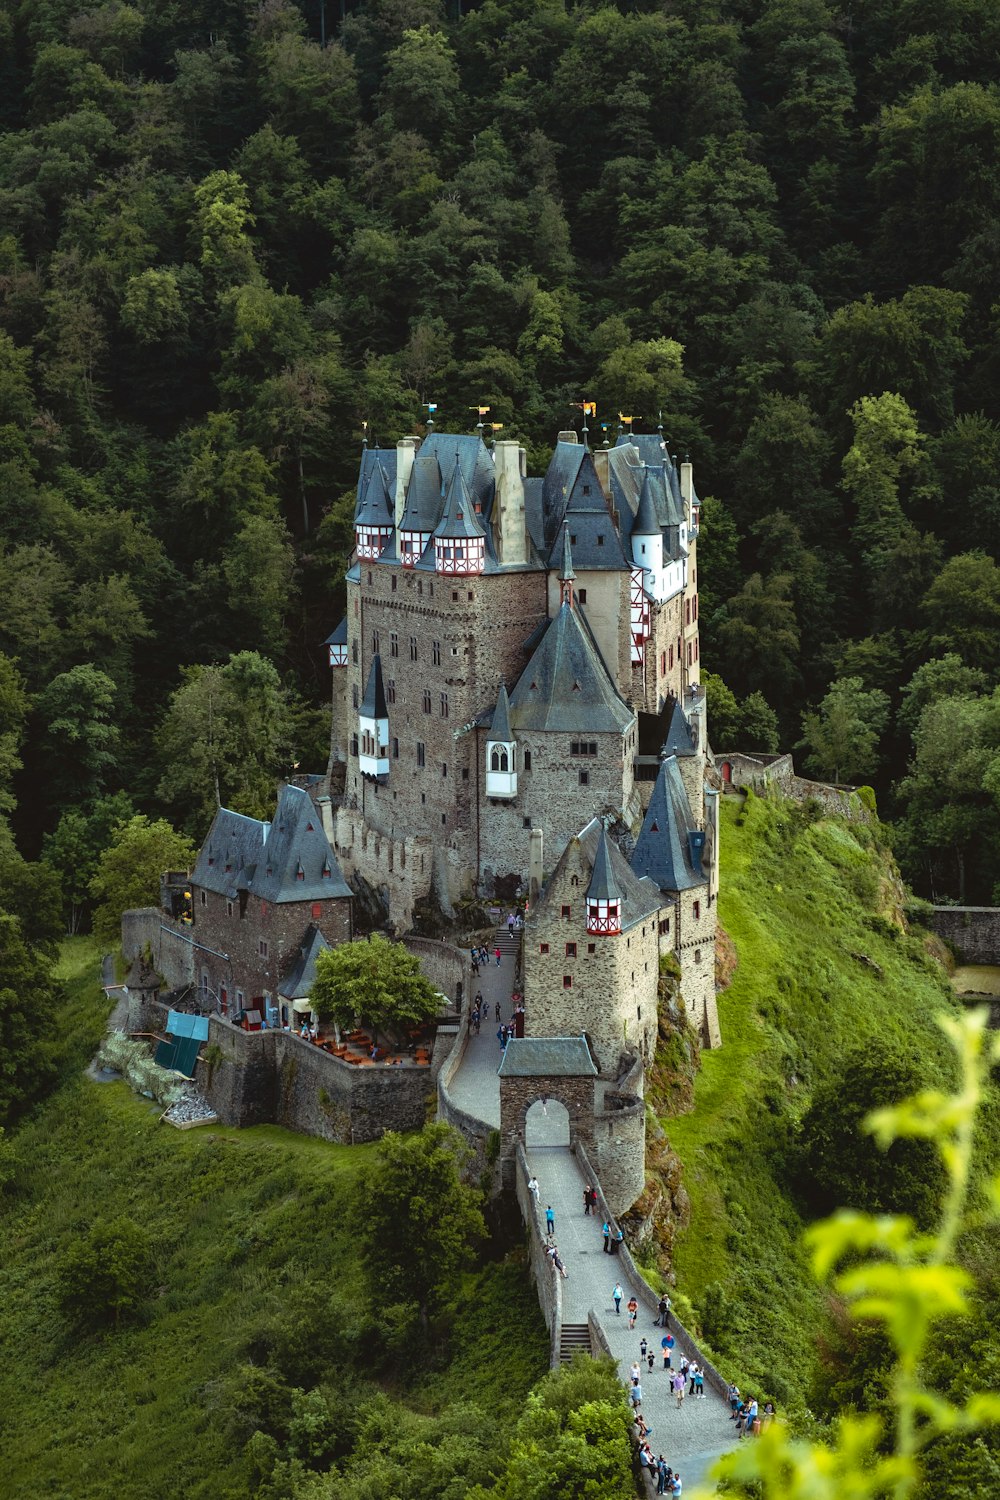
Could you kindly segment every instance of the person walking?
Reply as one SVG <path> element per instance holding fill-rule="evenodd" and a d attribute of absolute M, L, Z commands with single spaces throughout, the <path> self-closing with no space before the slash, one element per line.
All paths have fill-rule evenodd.
<path fill-rule="evenodd" d="M 673 1336 L 668 1334 L 661 1339 L 661 1347 L 663 1354 L 663 1370 L 667 1371 L 672 1369 L 672 1353 L 675 1343 Z"/>
<path fill-rule="evenodd" d="M 736 1420 L 740 1401 L 740 1392 L 738 1386 L 732 1382 L 728 1385 L 727 1396 L 731 1411 L 730 1420 Z"/>
<path fill-rule="evenodd" d="M 620 1283 L 616 1282 L 613 1288 L 612 1295 L 615 1305 L 615 1309 L 616 1315 L 620 1316 L 620 1310 L 623 1293 Z"/>
<path fill-rule="evenodd" d="M 704 1373 L 701 1367 L 698 1367 L 695 1379 L 695 1390 L 694 1394 L 697 1399 L 705 1399 L 704 1382 Z"/>
<path fill-rule="evenodd" d="M 604 1221 L 602 1228 L 604 1239 L 603 1251 L 606 1254 L 610 1252 L 611 1229 L 608 1223 Z"/>
<path fill-rule="evenodd" d="M 584 1189 L 583 1197 L 584 1201 L 584 1210 L 585 1216 L 589 1216 L 591 1211 L 591 1189 L 589 1184 L 587 1184 Z"/>
<path fill-rule="evenodd" d="M 632 1383 L 631 1394 L 631 1400 L 633 1408 L 640 1408 L 642 1401 L 642 1390 L 640 1380 L 634 1379 Z"/>
<path fill-rule="evenodd" d="M 682 1494 L 682 1484 L 681 1477 L 678 1473 L 674 1475 L 670 1493 L 677 1500 Z"/>
<path fill-rule="evenodd" d="M 538 1203 L 539 1200 L 539 1185 L 536 1177 L 533 1174 L 528 1181 L 528 1189 Z"/>
<path fill-rule="evenodd" d="M 499 1001 L 497 1001 L 495 1007 L 495 1018 L 498 1023 L 501 1021 L 501 1006 Z"/>
<path fill-rule="evenodd" d="M 654 1352 L 650 1349 L 647 1355 L 648 1372 L 651 1375 L 653 1371 L 655 1359 Z"/>
<path fill-rule="evenodd" d="M 495 949 L 495 953 L 496 967 L 501 967 L 501 950 L 498 945 Z"/>
<path fill-rule="evenodd" d="M 513 937 L 515 926 L 515 917 L 513 912 L 511 912 L 508 917 L 507 924 L 509 937 Z"/>
<path fill-rule="evenodd" d="M 554 1212 L 551 1205 L 548 1204 L 545 1213 L 546 1233 L 550 1234 L 554 1233 Z"/>
<path fill-rule="evenodd" d="M 675 1396 L 676 1404 L 678 1411 L 682 1407 L 685 1395 L 685 1379 L 679 1370 L 672 1378 L 672 1388 Z"/>
<path fill-rule="evenodd" d="M 689 1383 L 688 1396 L 694 1396 L 695 1392 L 697 1376 L 699 1368 L 695 1361 L 689 1366 L 688 1373 Z"/>
<path fill-rule="evenodd" d="M 596 1189 L 591 1185 L 590 1192 L 590 1203 L 591 1211 L 596 1215 L 598 1203 L 598 1197 Z"/>
<path fill-rule="evenodd" d="M 648 1345 L 646 1338 L 643 1336 L 640 1342 L 640 1362 L 644 1362 L 646 1360 Z"/>
<path fill-rule="evenodd" d="M 628 1326 L 630 1330 L 634 1329 L 636 1322 L 638 1307 L 637 1299 L 634 1296 L 629 1299 L 627 1306 L 628 1316 Z"/>
<path fill-rule="evenodd" d="M 670 1300 L 665 1294 L 660 1297 L 658 1305 L 658 1315 L 655 1322 L 657 1326 L 669 1327 L 669 1316 L 671 1304 Z"/>

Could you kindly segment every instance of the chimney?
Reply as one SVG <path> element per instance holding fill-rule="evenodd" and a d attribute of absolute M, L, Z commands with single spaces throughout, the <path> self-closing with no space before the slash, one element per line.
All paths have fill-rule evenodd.
<path fill-rule="evenodd" d="M 498 519 L 499 551 L 501 564 L 505 566 L 522 565 L 528 561 L 523 476 L 526 469 L 526 453 L 516 440 L 498 440 L 494 452 L 496 479 L 496 507 Z"/>
<path fill-rule="evenodd" d="M 541 891 L 543 880 L 543 830 L 539 828 L 531 828 L 529 835 L 529 910 L 533 910 Z"/>
<path fill-rule="evenodd" d="M 599 449 L 594 451 L 592 455 L 598 477 L 606 503 L 610 506 L 612 497 L 610 478 L 609 449 Z"/>
<path fill-rule="evenodd" d="M 686 456 L 680 467 L 680 482 L 681 494 L 684 505 L 686 522 L 690 527 L 694 491 L 693 480 L 693 464 Z"/>
<path fill-rule="evenodd" d="M 420 438 L 411 436 L 400 439 L 397 443 L 396 479 L 394 501 L 394 524 L 398 528 L 404 511 L 406 491 L 418 447 L 420 443 Z"/>
<path fill-rule="evenodd" d="M 566 430 L 560 431 L 557 435 L 557 441 L 568 443 L 577 444 L 579 440 L 578 435 L 575 430 Z"/>

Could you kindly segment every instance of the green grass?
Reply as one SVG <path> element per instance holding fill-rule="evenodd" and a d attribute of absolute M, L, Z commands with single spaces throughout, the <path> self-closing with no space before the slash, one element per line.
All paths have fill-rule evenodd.
<path fill-rule="evenodd" d="M 671 1144 L 684 1163 L 684 1183 L 691 1200 L 691 1224 L 674 1245 L 677 1286 L 704 1313 L 722 1363 L 747 1385 L 765 1390 L 784 1404 L 802 1399 L 812 1372 L 817 1334 L 824 1322 L 824 1302 L 807 1269 L 801 1247 L 802 1220 L 786 1187 L 785 1152 L 814 1086 L 830 1075 L 840 1058 L 856 1047 L 887 1045 L 916 1057 L 929 1084 L 945 1077 L 946 1049 L 932 1017 L 956 1004 L 945 977 L 914 938 L 902 934 L 885 918 L 893 893 L 891 863 L 869 830 L 826 820 L 812 822 L 797 808 L 751 797 L 743 808 L 728 798 L 723 805 L 719 917 L 735 943 L 740 962 L 730 988 L 719 997 L 723 1047 L 703 1055 L 691 1113 L 663 1120 Z M 861 961 L 864 957 L 878 965 L 882 975 Z"/>
<path fill-rule="evenodd" d="M 62 982 L 64 998 L 49 1038 L 58 1069 L 63 1076 L 87 1064 L 95 1052 L 105 1031 L 111 1005 L 102 987 L 101 978 L 102 945 L 93 936 L 64 938 L 54 969 L 54 976 Z"/>

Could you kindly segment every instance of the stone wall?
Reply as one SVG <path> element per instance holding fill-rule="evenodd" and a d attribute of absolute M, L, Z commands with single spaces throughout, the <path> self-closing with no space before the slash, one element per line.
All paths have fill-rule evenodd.
<path fill-rule="evenodd" d="M 595 1081 L 592 1077 L 538 1076 L 534 1077 L 504 1077 L 500 1079 L 501 1158 L 504 1186 L 510 1186 L 510 1175 L 518 1147 L 523 1147 L 525 1138 L 525 1122 L 528 1109 L 539 1099 L 555 1100 L 567 1107 L 571 1147 L 578 1138 L 593 1147 Z"/>
<path fill-rule="evenodd" d="M 973 964 L 1000 965 L 1000 908 L 987 907 L 934 906 L 927 920 L 927 926 L 953 948 L 962 962 Z"/>
<path fill-rule="evenodd" d="M 140 958 L 148 946 L 153 969 L 164 981 L 163 989 L 182 990 L 193 983 L 194 971 L 191 929 L 172 920 L 157 906 L 126 911 L 122 917 L 122 949 L 126 964 L 130 966 Z"/>
<path fill-rule="evenodd" d="M 406 935 L 402 940 L 403 945 L 419 960 L 421 970 L 434 987 L 447 998 L 457 1012 L 461 1011 L 469 996 L 471 979 L 471 963 L 468 951 L 460 949 L 450 944 L 413 935 Z"/>
<path fill-rule="evenodd" d="M 441 1066 L 437 1079 L 438 1119 L 451 1125 L 460 1132 L 473 1152 L 473 1159 L 470 1165 L 470 1174 L 479 1179 L 485 1169 L 489 1153 L 489 1142 L 494 1133 L 493 1128 L 486 1123 L 468 1114 L 455 1105 L 450 1094 L 450 1085 L 463 1059 L 469 1038 L 467 1008 L 459 1024 L 457 1035 L 450 1053 Z"/>
<path fill-rule="evenodd" d="M 773 787 L 787 797 L 803 802 L 812 800 L 818 802 L 827 814 L 842 817 L 850 821 L 869 822 L 873 816 L 861 801 L 853 787 L 812 781 L 796 775 L 791 753 L 776 755 L 751 755 L 743 752 L 715 751 L 714 758 L 716 768 L 722 777 L 723 785 L 729 784 L 738 788 L 748 788 L 761 793 Z M 728 766 L 729 776 L 724 774 Z"/>
<path fill-rule="evenodd" d="M 607 1202 L 615 1214 L 625 1213 L 640 1196 L 645 1186 L 645 1104 L 641 1095 L 644 1079 L 641 1059 L 636 1058 L 629 1071 L 614 1088 L 605 1088 L 600 1106 L 595 1111 L 593 1131 L 593 1156 Z"/>
<path fill-rule="evenodd" d="M 561 1349 L 562 1313 L 561 1277 L 545 1251 L 544 1226 L 538 1202 L 528 1188 L 529 1172 L 523 1147 L 519 1144 L 514 1157 L 514 1172 L 516 1196 L 527 1234 L 530 1275 L 535 1286 L 543 1316 L 550 1332 L 550 1369 L 559 1368 Z"/>

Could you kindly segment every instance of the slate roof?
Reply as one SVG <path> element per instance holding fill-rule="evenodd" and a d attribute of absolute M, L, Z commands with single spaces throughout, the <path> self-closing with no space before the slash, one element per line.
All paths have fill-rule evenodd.
<path fill-rule="evenodd" d="M 631 529 L 632 536 L 653 537 L 661 535 L 663 523 L 658 512 L 651 469 L 646 466 L 643 470 L 643 477 L 638 508 Z"/>
<path fill-rule="evenodd" d="M 633 722 L 635 715 L 618 694 L 579 607 L 564 603 L 546 630 L 510 696 L 511 721 L 515 729 L 622 732 Z"/>
<path fill-rule="evenodd" d="M 415 458 L 407 488 L 404 508 L 399 530 L 432 533 L 440 520 L 443 507 L 443 489 L 439 464 L 436 455 L 421 451 Z"/>
<path fill-rule="evenodd" d="M 356 509 L 355 526 L 382 527 L 391 527 L 394 523 L 394 509 L 392 497 L 384 467 L 379 463 L 375 463 L 370 470 L 362 497 Z"/>
<path fill-rule="evenodd" d="M 586 895 L 588 900 L 617 901 L 621 899 L 621 894 L 616 883 L 612 869 L 609 845 L 606 828 L 602 825 L 597 845 L 591 878 Z"/>
<path fill-rule="evenodd" d="M 619 535 L 606 504 L 592 455 L 588 450 L 582 450 L 582 457 L 568 494 L 562 520 L 569 523 L 575 563 L 578 570 L 628 570 L 630 566 L 625 557 Z M 561 537 L 557 535 L 553 541 L 548 562 L 549 568 L 558 567 L 561 555 Z"/>
<path fill-rule="evenodd" d="M 631 866 L 636 875 L 650 879 L 660 890 L 675 892 L 707 884 L 707 877 L 694 853 L 689 835 L 696 832 L 686 791 L 676 757 L 670 756 L 662 761 L 643 823 L 631 860 Z"/>
<path fill-rule="evenodd" d="M 359 711 L 359 715 L 373 719 L 388 719 L 388 714 L 381 667 L 380 654 L 376 653 L 373 658 L 363 699 Z"/>
<path fill-rule="evenodd" d="M 602 821 L 595 818 L 566 846 L 533 909 L 536 916 L 550 898 L 561 903 L 565 899 L 560 874 L 565 864 L 571 859 L 574 847 L 579 847 L 592 872 L 598 861 L 598 852 L 603 838 L 606 846 L 607 878 L 617 890 L 622 930 L 626 931 L 657 912 L 663 902 L 660 891 L 651 880 L 641 878 L 635 873 L 612 839 L 608 837 Z"/>
<path fill-rule="evenodd" d="M 512 742 L 513 738 L 511 731 L 509 717 L 509 701 L 505 683 L 501 680 L 496 708 L 494 712 L 488 735 L 488 741 L 506 743 Z"/>
<path fill-rule="evenodd" d="M 347 617 L 345 616 L 336 627 L 329 637 L 323 643 L 327 645 L 346 645 L 347 639 Z"/>
<path fill-rule="evenodd" d="M 498 1077 L 596 1077 L 598 1072 L 585 1037 L 525 1038 L 511 1038 L 507 1043 L 498 1071 Z"/>
<path fill-rule="evenodd" d="M 473 501 L 480 504 L 483 514 L 489 516 L 495 491 L 495 466 L 493 457 L 478 434 L 454 434 L 434 432 L 423 440 L 417 457 L 436 457 L 441 475 L 450 475 L 455 463 L 456 452 L 466 487 Z"/>
<path fill-rule="evenodd" d="M 434 533 L 435 538 L 449 539 L 456 538 L 485 538 L 485 533 L 474 508 L 474 504 L 462 470 L 460 456 L 456 455 L 448 487 L 443 513 Z"/>
<path fill-rule="evenodd" d="M 543 534 L 538 544 L 541 550 L 547 552 L 556 536 L 564 516 L 569 495 L 575 483 L 586 451 L 581 444 L 558 441 L 556 445 L 542 484 Z"/>
<path fill-rule="evenodd" d="M 278 993 L 287 1000 L 304 999 L 310 995 L 316 975 L 316 960 L 320 953 L 332 947 L 314 924 L 310 924 L 306 929 L 300 946 L 293 961 L 278 984 Z"/>
<path fill-rule="evenodd" d="M 561 581 L 567 581 L 575 579 L 576 575 L 574 570 L 571 546 L 571 540 L 568 523 L 564 523 L 562 541 L 562 558 L 559 576 Z"/>
<path fill-rule="evenodd" d="M 395 488 L 397 452 L 394 447 L 385 449 L 373 448 L 364 448 L 362 452 L 357 487 L 355 517 L 356 521 L 371 477 L 377 466 L 382 468 L 390 495 Z"/>
<path fill-rule="evenodd" d="M 272 903 L 351 897 L 313 801 L 306 790 L 287 784 L 282 789 L 271 825 L 224 808 L 218 811 L 197 859 L 191 883 L 234 899 L 240 890 Z"/>
<path fill-rule="evenodd" d="M 674 702 L 666 737 L 662 749 L 663 754 L 684 757 L 694 755 L 696 751 L 695 743 L 689 723 L 679 702 Z"/>

